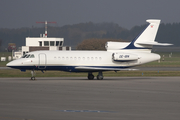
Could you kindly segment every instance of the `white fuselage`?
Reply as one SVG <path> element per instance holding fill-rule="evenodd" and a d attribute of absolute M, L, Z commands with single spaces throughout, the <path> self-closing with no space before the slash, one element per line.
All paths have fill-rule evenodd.
<path fill-rule="evenodd" d="M 127 68 L 142 64 L 160 59 L 160 56 L 157 54 L 146 52 L 142 52 L 134 51 L 134 52 L 126 50 L 122 50 L 118 51 L 117 50 L 115 51 L 41 51 L 31 52 L 27 54 L 33 54 L 35 58 L 21 58 L 17 60 L 15 60 L 7 64 L 7 66 L 12 67 L 19 69 L 26 70 L 24 69 L 47 70 L 60 70 L 64 71 L 81 72 L 81 70 L 78 70 L 74 68 L 76 67 L 82 67 L 107 68 L 101 71 L 108 71 L 108 68 L 117 68 L 121 69 L 122 68 Z M 113 56 L 112 58 L 113 53 L 117 53 L 120 55 L 127 55 L 129 56 L 133 54 L 134 55 L 138 56 L 136 60 L 128 60 L 118 61 L 113 60 Z M 91 70 L 93 71 L 91 72 L 95 71 L 97 70 Z"/>

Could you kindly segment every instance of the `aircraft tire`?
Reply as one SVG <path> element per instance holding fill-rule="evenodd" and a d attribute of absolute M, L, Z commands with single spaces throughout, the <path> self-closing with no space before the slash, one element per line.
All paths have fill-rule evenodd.
<path fill-rule="evenodd" d="M 35 80 L 35 77 L 31 77 L 31 80 Z"/>
<path fill-rule="evenodd" d="M 97 80 L 103 80 L 103 76 L 97 75 Z"/>
<path fill-rule="evenodd" d="M 94 75 L 90 74 L 89 73 L 88 78 L 89 80 L 93 80 L 94 79 Z"/>

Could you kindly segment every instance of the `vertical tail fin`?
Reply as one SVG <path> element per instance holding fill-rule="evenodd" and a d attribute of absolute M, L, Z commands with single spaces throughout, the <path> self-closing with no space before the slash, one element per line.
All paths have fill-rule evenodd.
<path fill-rule="evenodd" d="M 155 39 L 159 26 L 161 20 L 154 19 L 150 19 L 145 21 L 150 23 L 148 25 L 135 39 L 134 37 L 133 41 L 125 48 L 123 49 L 145 49 L 149 51 L 149 50 L 151 51 L 153 44 L 154 46 L 156 42 L 155 41 L 154 43 Z"/>

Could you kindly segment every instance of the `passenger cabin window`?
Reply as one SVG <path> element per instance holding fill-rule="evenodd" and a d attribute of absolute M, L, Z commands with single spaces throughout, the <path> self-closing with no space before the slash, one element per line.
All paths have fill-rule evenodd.
<path fill-rule="evenodd" d="M 54 41 L 50 41 L 50 46 L 54 46 Z"/>
<path fill-rule="evenodd" d="M 44 41 L 44 46 L 49 46 L 49 41 Z"/>

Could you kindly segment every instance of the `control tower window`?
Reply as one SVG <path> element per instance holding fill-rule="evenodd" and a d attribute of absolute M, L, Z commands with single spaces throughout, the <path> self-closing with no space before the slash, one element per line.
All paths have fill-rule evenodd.
<path fill-rule="evenodd" d="M 49 41 L 44 41 L 44 46 L 49 46 Z"/>
<path fill-rule="evenodd" d="M 59 46 L 59 41 L 56 41 L 56 46 Z"/>
<path fill-rule="evenodd" d="M 60 43 L 60 46 L 62 46 L 62 40 Z"/>
<path fill-rule="evenodd" d="M 42 41 L 40 41 L 39 44 L 39 46 L 42 46 Z"/>
<path fill-rule="evenodd" d="M 54 41 L 50 41 L 50 46 L 54 46 Z"/>

